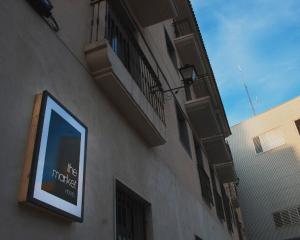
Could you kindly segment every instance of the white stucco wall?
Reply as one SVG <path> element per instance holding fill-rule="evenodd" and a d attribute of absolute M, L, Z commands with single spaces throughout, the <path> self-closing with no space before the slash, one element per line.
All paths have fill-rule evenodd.
<path fill-rule="evenodd" d="M 294 121 L 300 118 L 300 96 L 294 99 L 257 116 L 232 127 L 232 135 L 228 139 L 233 155 L 238 177 L 240 178 L 239 191 L 239 197 L 245 223 L 245 226 L 248 239 L 255 240 L 279 240 L 300 237 L 300 225 L 294 225 L 276 229 L 273 220 L 272 213 L 283 209 L 300 205 L 300 136 L 295 125 Z M 285 140 L 285 144 L 269 151 L 258 154 L 256 154 L 252 138 L 275 128 L 281 129 Z"/>
<path fill-rule="evenodd" d="M 154 239 L 193 240 L 195 234 L 206 240 L 224 240 L 231 239 L 226 227 L 217 219 L 214 209 L 209 209 L 202 199 L 192 141 L 191 142 L 193 158 L 188 155 L 179 141 L 174 102 L 171 98 L 166 101 L 167 135 L 167 144 L 151 149 L 145 144 L 101 91 L 90 75 L 85 60 L 83 50 L 88 41 L 90 21 L 90 7 L 88 1 L 74 0 L 59 1 L 53 0 L 54 13 L 61 28 L 59 33 L 52 32 L 42 19 L 33 11 L 26 1 L 0 1 L 0 27 L 1 31 L 0 44 L 0 130 L 1 134 L 0 167 L 2 174 L 0 174 L 1 203 L 0 232 L 1 239 L 86 239 L 90 240 L 95 239 L 109 240 L 114 238 L 114 179 L 118 179 L 151 203 L 153 223 Z M 69 224 L 46 213 L 18 206 L 17 197 L 26 144 L 26 139 L 30 124 L 34 95 L 47 89 L 89 128 L 87 151 L 87 158 L 84 224 Z M 175 85 L 181 83 L 178 73 L 166 55 L 165 45 L 162 25 L 156 25 L 144 31 L 148 41 L 153 41 L 150 45 L 170 82 Z M 183 104 L 184 96 L 181 91 L 177 96 Z M 166 21 L 167 26 L 171 27 L 171 21 Z"/>

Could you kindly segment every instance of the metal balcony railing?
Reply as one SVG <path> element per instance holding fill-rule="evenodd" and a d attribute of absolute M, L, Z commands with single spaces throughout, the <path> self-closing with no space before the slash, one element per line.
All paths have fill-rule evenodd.
<path fill-rule="evenodd" d="M 177 20 L 173 22 L 174 28 L 175 30 L 175 34 L 176 38 L 190 34 L 193 32 L 192 29 L 192 27 L 190 21 L 187 19 L 180 19 L 182 20 Z"/>
<path fill-rule="evenodd" d="M 126 11 L 121 15 L 129 17 L 126 19 L 121 19 L 120 14 L 115 14 L 113 8 L 109 5 L 109 1 L 106 1 L 106 7 L 105 12 L 101 11 L 100 5 L 102 1 L 91 1 L 92 11 L 92 17 L 90 39 L 90 43 L 91 43 L 103 40 L 99 35 L 104 26 L 104 37 L 109 43 L 114 52 L 115 52 L 132 77 L 163 123 L 165 123 L 164 108 L 164 101 L 163 92 L 157 90 L 162 90 L 162 86 L 160 81 L 139 45 L 135 35 L 129 28 L 124 25 L 124 22 L 130 22 L 131 20 Z M 105 14 L 105 18 L 102 17 L 101 14 Z M 104 23 L 99 19 L 105 19 Z"/>

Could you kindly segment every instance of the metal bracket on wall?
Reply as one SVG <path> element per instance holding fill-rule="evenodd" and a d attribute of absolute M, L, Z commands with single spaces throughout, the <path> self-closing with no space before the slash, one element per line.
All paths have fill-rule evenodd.
<path fill-rule="evenodd" d="M 53 7 L 52 3 L 48 0 L 26 0 L 32 7 L 43 19 L 47 24 L 53 31 L 58 32 L 59 30 L 59 26 L 57 22 L 53 16 L 51 12 L 53 8 Z"/>

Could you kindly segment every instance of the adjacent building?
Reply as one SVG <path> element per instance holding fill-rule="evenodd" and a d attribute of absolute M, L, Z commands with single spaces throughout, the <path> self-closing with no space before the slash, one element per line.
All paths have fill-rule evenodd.
<path fill-rule="evenodd" d="M 236 188 L 237 179 L 230 150 L 225 140 L 231 133 L 213 73 L 190 2 L 186 0 L 155 0 L 151 1 L 133 0 L 84 0 L 52 0 L 52 16 L 48 14 L 51 7 L 45 7 L 46 1 L 1 1 L 0 6 L 1 43 L 0 60 L 0 115 L 1 149 L 0 154 L 1 224 L 0 229 L 1 239 L 45 239 L 159 240 L 167 239 L 182 240 L 195 239 L 210 240 L 245 239 Z M 86 166 L 84 188 L 84 217 L 82 223 L 70 223 L 44 211 L 16 203 L 31 123 L 35 95 L 47 90 L 87 127 Z M 73 163 L 67 169 L 77 176 Z M 68 156 L 74 155 L 69 148 Z M 30 6 L 29 2 L 41 5 Z M 46 191 L 51 192 L 50 185 Z"/>
<path fill-rule="evenodd" d="M 294 99 L 232 127 L 232 135 L 227 139 L 231 148 L 237 173 L 239 177 L 238 193 L 245 223 L 245 227 L 247 239 L 260 240 L 277 240 L 300 239 L 300 133 L 300 96 Z"/>

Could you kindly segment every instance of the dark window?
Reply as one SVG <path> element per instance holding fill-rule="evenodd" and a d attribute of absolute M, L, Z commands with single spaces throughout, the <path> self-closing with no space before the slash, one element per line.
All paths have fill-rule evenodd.
<path fill-rule="evenodd" d="M 195 137 L 193 137 L 194 141 L 194 144 L 196 156 L 198 166 L 203 166 L 203 160 L 201 146 L 198 141 Z"/>
<path fill-rule="evenodd" d="M 253 142 L 255 147 L 256 153 L 260 153 L 264 151 L 263 150 L 260 140 L 259 136 L 257 136 L 253 138 Z"/>
<path fill-rule="evenodd" d="M 196 236 L 195 235 L 195 240 L 202 240 L 200 237 Z"/>
<path fill-rule="evenodd" d="M 175 104 L 176 108 L 176 113 L 178 122 L 179 136 L 181 142 L 183 146 L 186 150 L 191 157 L 191 154 L 189 138 L 188 130 L 185 118 L 183 113 L 181 109 L 178 105 L 177 103 Z"/>
<path fill-rule="evenodd" d="M 149 204 L 144 201 L 141 198 L 119 182 L 117 182 L 116 201 L 116 215 L 117 239 L 128 240 L 146 240 L 146 225 L 145 227 L 146 219 L 147 208 L 149 208 Z"/>
<path fill-rule="evenodd" d="M 231 232 L 233 232 L 232 219 L 232 212 L 228 197 L 227 196 L 225 190 L 223 186 L 221 186 L 221 190 L 224 207 L 226 220 L 228 230 Z"/>
<path fill-rule="evenodd" d="M 299 119 L 295 121 L 295 124 L 298 130 L 299 135 L 300 133 L 300 119 Z"/>
<path fill-rule="evenodd" d="M 225 217 L 224 215 L 224 211 L 222 202 L 222 198 L 218 192 L 217 193 L 217 189 L 216 182 L 214 176 L 214 172 L 212 168 L 209 170 L 211 171 L 211 175 L 213 188 L 213 195 L 214 197 L 216 210 L 218 218 L 222 221 L 223 221 Z"/>
<path fill-rule="evenodd" d="M 165 28 L 164 30 L 165 36 L 167 49 L 169 56 L 176 69 L 177 69 L 177 61 L 176 52 L 172 42 L 170 38 L 168 33 L 167 32 Z"/>
<path fill-rule="evenodd" d="M 207 175 L 203 167 L 198 165 L 199 181 L 200 179 L 201 190 L 202 196 L 205 201 L 209 206 L 213 205 L 213 200 L 209 176 Z"/>
<path fill-rule="evenodd" d="M 196 154 L 197 163 L 199 178 L 201 189 L 202 196 L 206 203 L 207 203 L 210 207 L 212 203 L 213 205 L 213 201 L 211 188 L 210 179 L 203 167 L 203 160 L 201 147 L 196 138 L 194 137 L 195 152 Z"/>
<path fill-rule="evenodd" d="M 239 219 L 238 215 L 236 211 L 234 211 L 236 221 L 237 225 L 238 234 L 239 236 L 239 240 L 243 240 L 242 224 L 239 220 Z"/>
<path fill-rule="evenodd" d="M 277 213 L 273 213 L 273 219 L 275 223 L 276 227 L 282 227 L 283 225 L 283 221 L 282 223 L 280 212 L 275 212 Z"/>

